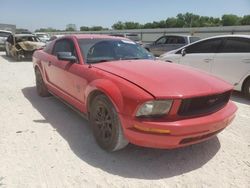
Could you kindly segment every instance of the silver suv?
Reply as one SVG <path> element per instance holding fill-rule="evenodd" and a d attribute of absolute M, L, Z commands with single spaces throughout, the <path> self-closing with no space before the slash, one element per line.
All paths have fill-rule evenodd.
<path fill-rule="evenodd" d="M 146 49 L 150 52 L 154 54 L 155 56 L 159 56 L 164 53 L 170 51 L 177 49 L 183 46 L 194 42 L 201 39 L 198 37 L 189 36 L 173 35 L 166 35 L 159 38 L 154 42 L 150 44 L 145 44 L 144 47 Z"/>

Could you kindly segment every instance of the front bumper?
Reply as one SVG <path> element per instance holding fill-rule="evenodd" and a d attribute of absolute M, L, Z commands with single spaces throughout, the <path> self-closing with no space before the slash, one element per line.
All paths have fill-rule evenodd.
<path fill-rule="evenodd" d="M 235 104 L 230 101 L 224 108 L 212 114 L 200 117 L 193 118 L 180 120 L 176 121 L 162 122 L 142 121 L 135 119 L 131 119 L 131 117 L 123 115 L 119 115 L 124 129 L 124 133 L 127 139 L 132 143 L 136 145 L 147 147 L 158 148 L 176 148 L 185 146 L 201 142 L 209 139 L 221 131 L 231 123 L 235 116 L 237 108 Z M 171 131 L 168 134 L 152 133 L 141 131 L 135 128 L 135 124 L 137 126 L 154 129 L 167 130 Z"/>

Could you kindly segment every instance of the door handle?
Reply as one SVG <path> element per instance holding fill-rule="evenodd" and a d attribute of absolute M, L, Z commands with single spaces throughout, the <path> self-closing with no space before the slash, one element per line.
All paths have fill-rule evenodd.
<path fill-rule="evenodd" d="M 208 59 L 210 58 L 202 60 L 207 63 L 208 63 L 214 59 Z"/>
<path fill-rule="evenodd" d="M 49 60 L 48 65 L 48 66 L 52 66 L 50 65 L 52 64 Z"/>

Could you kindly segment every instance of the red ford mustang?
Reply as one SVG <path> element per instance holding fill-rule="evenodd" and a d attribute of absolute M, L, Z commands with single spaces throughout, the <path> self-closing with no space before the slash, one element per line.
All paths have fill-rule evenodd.
<path fill-rule="evenodd" d="M 157 148 L 176 148 L 200 142 L 208 139 L 220 132 L 233 120 L 237 109 L 234 103 L 230 101 L 232 86 L 221 80 L 193 69 L 174 64 L 160 63 L 141 47 L 128 39 L 101 35 L 74 35 L 63 37 L 49 43 L 45 49 L 36 51 L 33 56 L 37 91 L 40 96 L 44 97 L 52 94 L 60 98 L 85 115 L 90 121 L 95 139 L 100 147 L 108 151 L 114 151 L 125 147 L 129 142 L 141 146 Z"/>

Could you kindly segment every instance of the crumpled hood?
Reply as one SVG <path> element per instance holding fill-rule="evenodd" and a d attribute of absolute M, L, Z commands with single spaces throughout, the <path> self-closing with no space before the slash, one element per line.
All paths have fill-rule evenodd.
<path fill-rule="evenodd" d="M 198 96 L 215 94 L 224 92 L 233 89 L 233 86 L 220 79 L 210 75 L 202 71 L 185 66 L 176 64 L 164 63 L 160 61 L 146 60 L 129 60 L 125 61 L 124 60 L 120 61 L 116 61 L 94 64 L 92 66 L 123 78 L 141 87 L 150 93 L 157 98 L 186 98 Z"/>
<path fill-rule="evenodd" d="M 26 41 L 22 42 L 17 43 L 21 46 L 22 49 L 28 51 L 32 51 L 40 48 L 46 45 L 44 44 L 46 43 L 40 42 Z"/>

